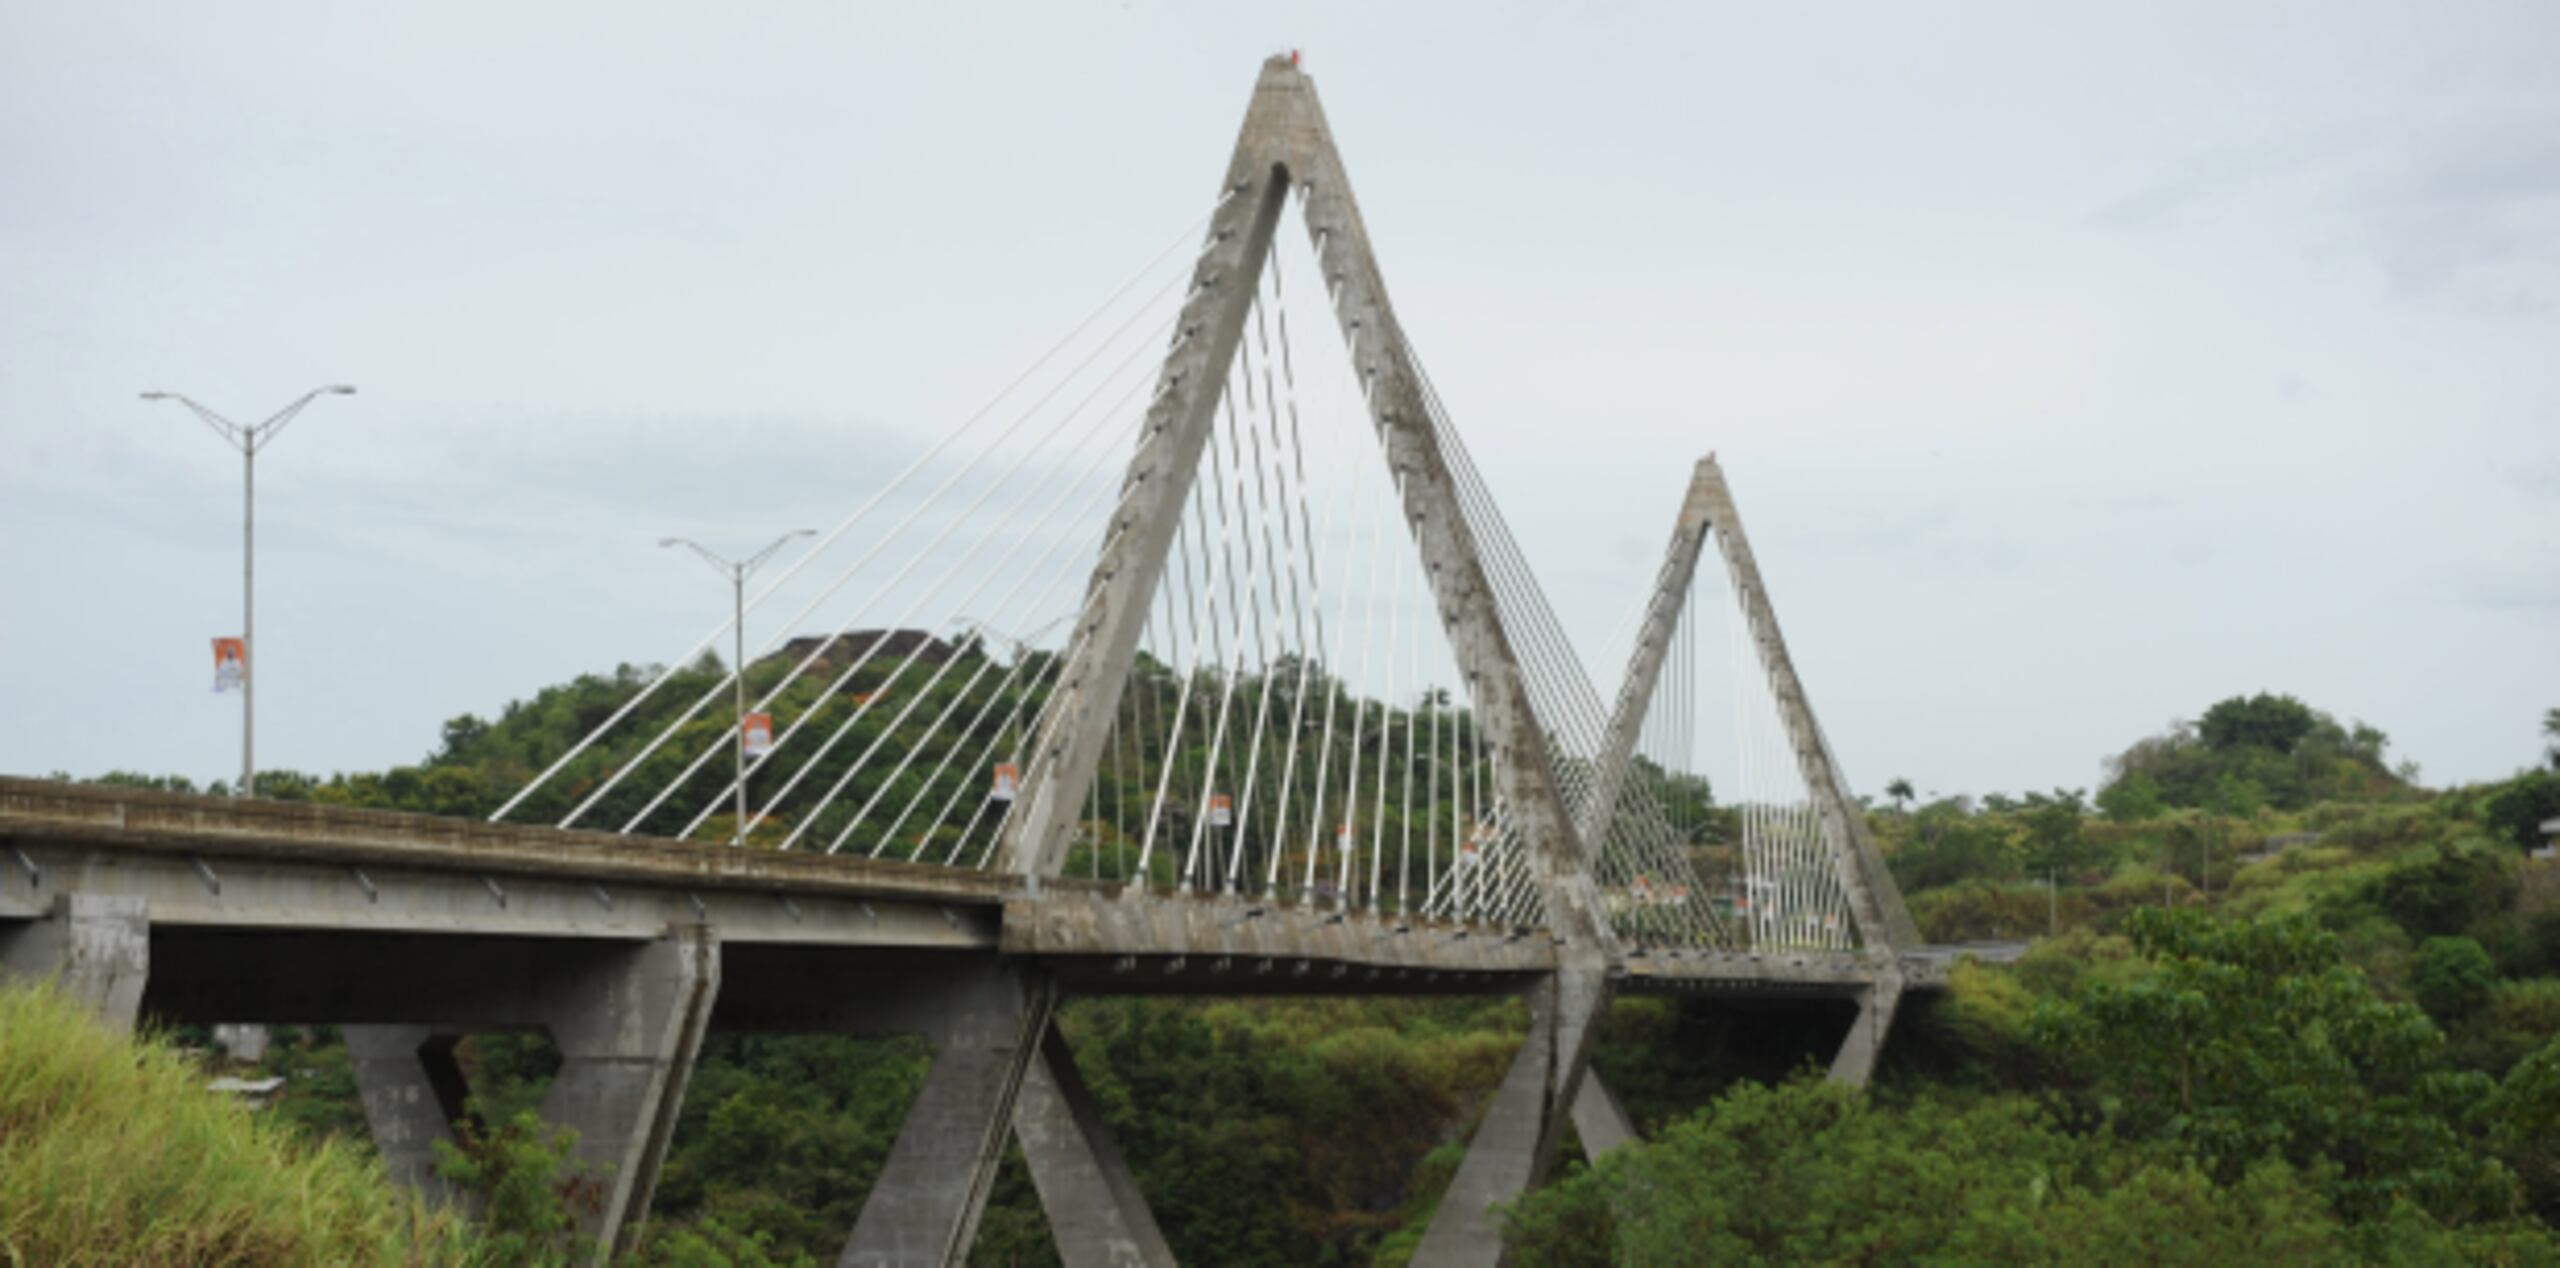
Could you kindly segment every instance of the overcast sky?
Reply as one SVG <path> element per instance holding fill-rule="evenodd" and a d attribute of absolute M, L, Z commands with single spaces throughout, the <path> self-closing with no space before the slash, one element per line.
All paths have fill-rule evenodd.
<path fill-rule="evenodd" d="M 953 425 L 1209 203 L 1262 57 L 1304 48 L 1407 327 L 1605 693 L 1617 675 L 1611 627 L 1649 577 L 1693 458 L 1721 454 L 1815 706 L 1864 792 L 1899 774 L 1945 792 L 2094 785 L 2104 756 L 2233 692 L 2279 691 L 2383 728 L 2432 783 L 2502 776 L 2530 759 L 2560 681 L 2560 12 L 2546 3 L 2052 6 L 971 5 L 0 4 L 0 772 L 235 772 L 238 697 L 210 695 L 209 637 L 238 627 L 240 460 L 179 409 L 135 399 L 157 386 L 250 419 L 330 380 L 362 392 L 316 405 L 260 462 L 260 765 L 367 770 L 426 756 L 442 724 L 584 671 L 678 655 L 721 613 L 716 582 L 654 541 L 677 531 L 743 551 L 787 526 L 832 523 L 883 467 Z"/>

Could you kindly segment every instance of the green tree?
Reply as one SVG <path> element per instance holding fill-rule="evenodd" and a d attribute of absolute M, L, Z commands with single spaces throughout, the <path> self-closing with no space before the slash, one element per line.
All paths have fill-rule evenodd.
<path fill-rule="evenodd" d="M 2481 804 L 2481 818 L 2503 837 L 2519 847 L 2534 848 L 2544 843 L 2540 825 L 2547 820 L 2560 817 L 2560 770 L 2528 772 L 2495 786 Z"/>
<path fill-rule="evenodd" d="M 1913 785 L 1906 777 L 1894 777 L 1885 787 L 1886 796 L 1895 803 L 1897 809 L 1906 809 L 1916 795 Z"/>
<path fill-rule="evenodd" d="M 2088 808 L 2083 790 L 2056 790 L 2052 795 L 2033 793 L 2026 794 L 2019 816 L 2026 831 L 2027 866 L 2031 872 L 2070 875 L 2102 864 L 2106 852 L 2092 843 L 2084 831 Z"/>
<path fill-rule="evenodd" d="M 2209 748 L 2228 751 L 2244 748 L 2262 748 L 2288 754 L 2320 728 L 2322 717 L 2294 696 L 2262 693 L 2251 697 L 2233 697 L 2217 703 L 2207 710 L 2197 726 L 2200 737 Z"/>
<path fill-rule="evenodd" d="M 2097 980 L 2039 1011 L 2035 1032 L 2084 1080 L 2097 1108 L 2129 1137 L 2172 1142 L 2191 1151 L 2218 1181 L 2236 1183 L 2258 1159 L 2279 1158 L 2303 1167 L 2334 1163 L 2338 1171 L 2326 1187 L 2343 1211 L 2360 1218 L 2380 1216 L 2405 1197 L 2442 1219 L 2463 1220 L 2507 1215 L 2517 1195 L 2512 1173 L 2480 1150 L 2472 1130 L 2493 1089 L 2486 1077 L 2444 1068 L 2442 1035 L 2417 1007 L 2380 1001 L 2360 971 L 2346 964 L 2337 939 L 2304 915 L 2218 924 L 2195 912 L 2143 910 L 2126 922 L 2148 969 L 2129 980 Z"/>
<path fill-rule="evenodd" d="M 2022 860 L 2003 821 L 1990 815 L 1971 814 L 1955 799 L 1932 803 L 1911 816 L 1909 830 L 1887 862 L 1897 881 L 1907 890 L 1928 889 L 1974 879 L 2009 879 L 2021 874 Z"/>
<path fill-rule="evenodd" d="M 2383 912 L 2412 937 L 2455 936 L 2509 905 L 2518 887 L 2513 857 L 2476 838 L 2449 846 L 2438 845 L 2386 872 L 2363 888 L 2362 899 Z"/>
<path fill-rule="evenodd" d="M 2485 1118 L 2492 1124 L 2492 1143 L 2521 1177 L 2533 1209 L 2546 1221 L 2560 1215 L 2560 1035 L 2556 1035 L 2509 1071 Z"/>
<path fill-rule="evenodd" d="M 2102 787 L 2096 798 L 2097 807 L 2111 822 L 2134 823 L 2156 818 L 2166 807 L 2159 785 L 2142 771 L 2130 771 Z"/>
<path fill-rule="evenodd" d="M 2263 694 L 2218 701 L 2195 726 L 2176 722 L 2165 733 L 2143 739 L 2109 761 L 2110 785 L 2129 782 L 2137 774 L 2151 783 L 2167 807 L 2218 807 L 2234 799 L 2295 811 L 2323 799 L 2365 801 L 2392 799 L 2406 792 L 2408 781 L 2392 772 L 2385 757 L 2389 738 L 2379 729 L 2360 722 L 2348 726 L 2292 697 Z"/>
<path fill-rule="evenodd" d="M 591 1256 L 594 1245 L 577 1231 L 579 1214 L 600 1211 L 603 1195 L 602 1181 L 578 1169 L 572 1161 L 578 1135 L 572 1129 L 548 1126 L 531 1110 L 521 1110 L 491 1128 L 476 1127 L 477 1117 L 459 1126 L 456 1141 L 433 1141 L 438 1175 L 476 1197 L 484 1252 L 493 1268 L 562 1268 Z"/>
<path fill-rule="evenodd" d="M 2028 1097 L 2005 1096 L 1958 1104 L 1923 1096 L 1897 1109 L 1839 1087 L 1805 1079 L 1774 1088 L 1745 1083 L 1698 1115 L 1672 1123 L 1656 1141 L 1623 1149 L 1518 1203 L 1508 1217 L 1513 1260 L 1542 1267 L 1849 1264 L 2351 1263 L 2350 1240 L 2306 1174 L 2277 1162 L 2256 1165 L 2223 1186 L 2171 1150 L 2067 1131 Z"/>
<path fill-rule="evenodd" d="M 2486 1000 L 2497 975 L 2489 953 L 2471 938 L 2441 936 L 2428 938 L 2419 949 L 2412 963 L 2410 984 L 2413 994 L 2430 1015 L 2442 1020 L 2456 1019 L 2474 1011 Z"/>

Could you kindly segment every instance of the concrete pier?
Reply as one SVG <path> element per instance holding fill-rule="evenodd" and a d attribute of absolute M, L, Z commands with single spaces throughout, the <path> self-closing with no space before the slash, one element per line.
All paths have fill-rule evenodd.
<path fill-rule="evenodd" d="M 1529 1032 L 1468 1146 L 1467 1152 L 1410 1262 L 1418 1268 L 1469 1268 L 1500 1263 L 1504 1249 L 1500 1224 L 1492 1209 L 1529 1191 L 1546 1172 L 1580 1086 L 1590 1038 L 1609 996 L 1605 974 L 1588 971 L 1561 971 L 1525 991 L 1532 1017 Z"/>
<path fill-rule="evenodd" d="M 1640 1139 L 1639 1134 L 1615 1095 L 1603 1083 L 1596 1070 L 1586 1069 L 1572 1103 L 1572 1122 L 1587 1159 L 1595 1162 L 1606 1154 Z"/>
<path fill-rule="evenodd" d="M 564 1059 L 539 1110 L 544 1121 L 577 1130 L 576 1161 L 605 1183 L 604 1205 L 593 1226 L 617 1254 L 630 1250 L 645 1217 L 720 984 L 719 944 L 711 930 L 698 926 L 672 931 L 667 938 L 629 950 L 617 964 L 566 977 L 551 988 L 549 1030 Z"/>
<path fill-rule="evenodd" d="M 538 944 L 517 971 L 474 992 L 463 982 L 446 980 L 442 991 L 416 993 L 419 1021 L 347 1025 L 345 1033 L 370 1128 L 394 1177 L 438 1199 L 455 1196 L 435 1172 L 434 1141 L 449 1140 L 465 1109 L 465 1090 L 452 1058 L 453 1044 L 464 1033 L 535 1027 L 548 1032 L 563 1058 L 538 1112 L 545 1122 L 577 1132 L 572 1163 L 600 1186 L 598 1209 L 581 1213 L 584 1229 L 618 1254 L 636 1243 L 720 984 L 718 941 L 709 929 L 691 925 L 644 944 L 563 945 L 547 956 Z"/>
<path fill-rule="evenodd" d="M 48 913 L 18 925 L 0 924 L 0 970 L 12 975 L 49 979 L 117 1031 L 130 1033 L 137 1023 L 150 966 L 150 945 L 146 899 L 132 895 L 75 892 L 56 895 Z"/>
<path fill-rule="evenodd" d="M 1901 975 L 1888 971 L 1857 991 L 1857 1013 L 1828 1071 L 1829 1080 L 1859 1087 L 1865 1086 L 1870 1080 L 1893 1021 L 1904 985 Z"/>
<path fill-rule="evenodd" d="M 467 1090 L 452 1051 L 459 1036 L 416 1025 L 352 1025 L 341 1028 L 371 1136 L 393 1180 L 438 1202 L 454 1202 L 459 1197 L 436 1172 L 436 1142 L 454 1143 L 453 1125 L 465 1114 Z"/>
<path fill-rule="evenodd" d="M 1065 1268 L 1172 1268 L 1176 1261 L 1061 1036 L 1053 1024 L 1026 1073 L 1015 1115 L 1015 1130 Z"/>
<path fill-rule="evenodd" d="M 1043 974 L 991 960 L 961 967 L 940 994 L 929 1034 L 936 1049 L 933 1065 L 896 1138 L 838 1263 L 844 1268 L 901 1268 L 964 1263 L 1013 1126 L 1018 1094 L 1050 1018 L 1055 992 Z"/>

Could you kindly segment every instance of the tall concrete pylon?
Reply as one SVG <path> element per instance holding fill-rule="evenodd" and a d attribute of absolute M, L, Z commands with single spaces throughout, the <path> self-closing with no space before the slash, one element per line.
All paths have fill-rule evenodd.
<path fill-rule="evenodd" d="M 1021 811 L 1009 823 L 1000 858 L 1034 890 L 1062 869 L 1079 804 L 1097 769 L 1178 524 L 1202 461 L 1214 416 L 1281 215 L 1294 189 L 1356 371 L 1366 383 L 1370 416 L 1402 491 L 1402 509 L 1459 673 L 1467 683 L 1493 764 L 1495 790 L 1522 836 L 1564 967 L 1530 991 L 1533 1031 L 1482 1123 L 1414 1264 L 1496 1263 L 1502 1248 L 1490 1207 L 1515 1198 L 1544 1173 L 1577 1095 L 1594 1023 L 1608 1000 L 1608 935 L 1574 824 L 1565 807 L 1476 543 L 1467 525 L 1418 366 L 1389 302 L 1380 269 L 1310 78 L 1293 55 L 1271 58 L 1262 68 L 1136 452 L 1124 479 L 1122 508 L 1109 528 L 1057 691 L 1055 738 L 1029 759 Z M 1073 1133 L 1074 1116 L 1049 1115 L 1048 1125 Z"/>
<path fill-rule="evenodd" d="M 1368 406 L 1389 466 L 1401 476 L 1403 510 L 1459 673 L 1467 682 L 1492 753 L 1497 792 L 1527 840 L 1549 903 L 1549 925 L 1572 941 L 1597 941 L 1602 930 L 1575 836 L 1524 689 L 1520 663 L 1500 619 L 1476 543 L 1466 525 L 1417 366 L 1398 321 L 1311 80 L 1292 56 L 1277 56 L 1263 66 L 1146 421 L 1122 486 L 1124 497 L 1092 574 L 1084 618 L 1059 679 L 1050 746 L 1032 755 L 1023 785 L 1023 808 L 1008 822 L 1003 864 L 1034 883 L 1059 873 L 1084 793 L 1095 774 L 1181 514 L 1200 467 L 1215 411 L 1288 195 L 1302 194 L 1304 218 L 1354 366 L 1368 385 Z"/>

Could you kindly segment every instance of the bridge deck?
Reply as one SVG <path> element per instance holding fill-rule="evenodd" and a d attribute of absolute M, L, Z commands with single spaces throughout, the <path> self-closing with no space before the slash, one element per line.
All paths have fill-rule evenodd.
<path fill-rule="evenodd" d="M 0 920 L 40 917 L 63 891 L 108 891 L 145 897 L 155 926 L 179 929 L 384 935 L 433 934 L 633 940 L 657 937 L 673 924 L 711 923 L 729 945 L 994 950 L 1047 962 L 1070 989 L 1117 994 L 1504 992 L 1556 966 L 1559 947 L 1545 930 L 1491 929 L 1258 902 L 1250 898 L 1152 893 L 1086 881 L 1054 880 L 1031 893 L 1018 878 L 968 869 L 726 846 L 312 804 L 230 799 L 0 777 Z M 1650 951 L 1625 954 L 1620 989 L 1638 993 L 1791 994 L 1852 992 L 1875 977 L 1875 964 L 1837 952 Z M 1938 988 L 1957 954 L 2015 959 L 2018 943 L 1996 948 L 1924 948 L 1899 957 L 1909 987 Z"/>

